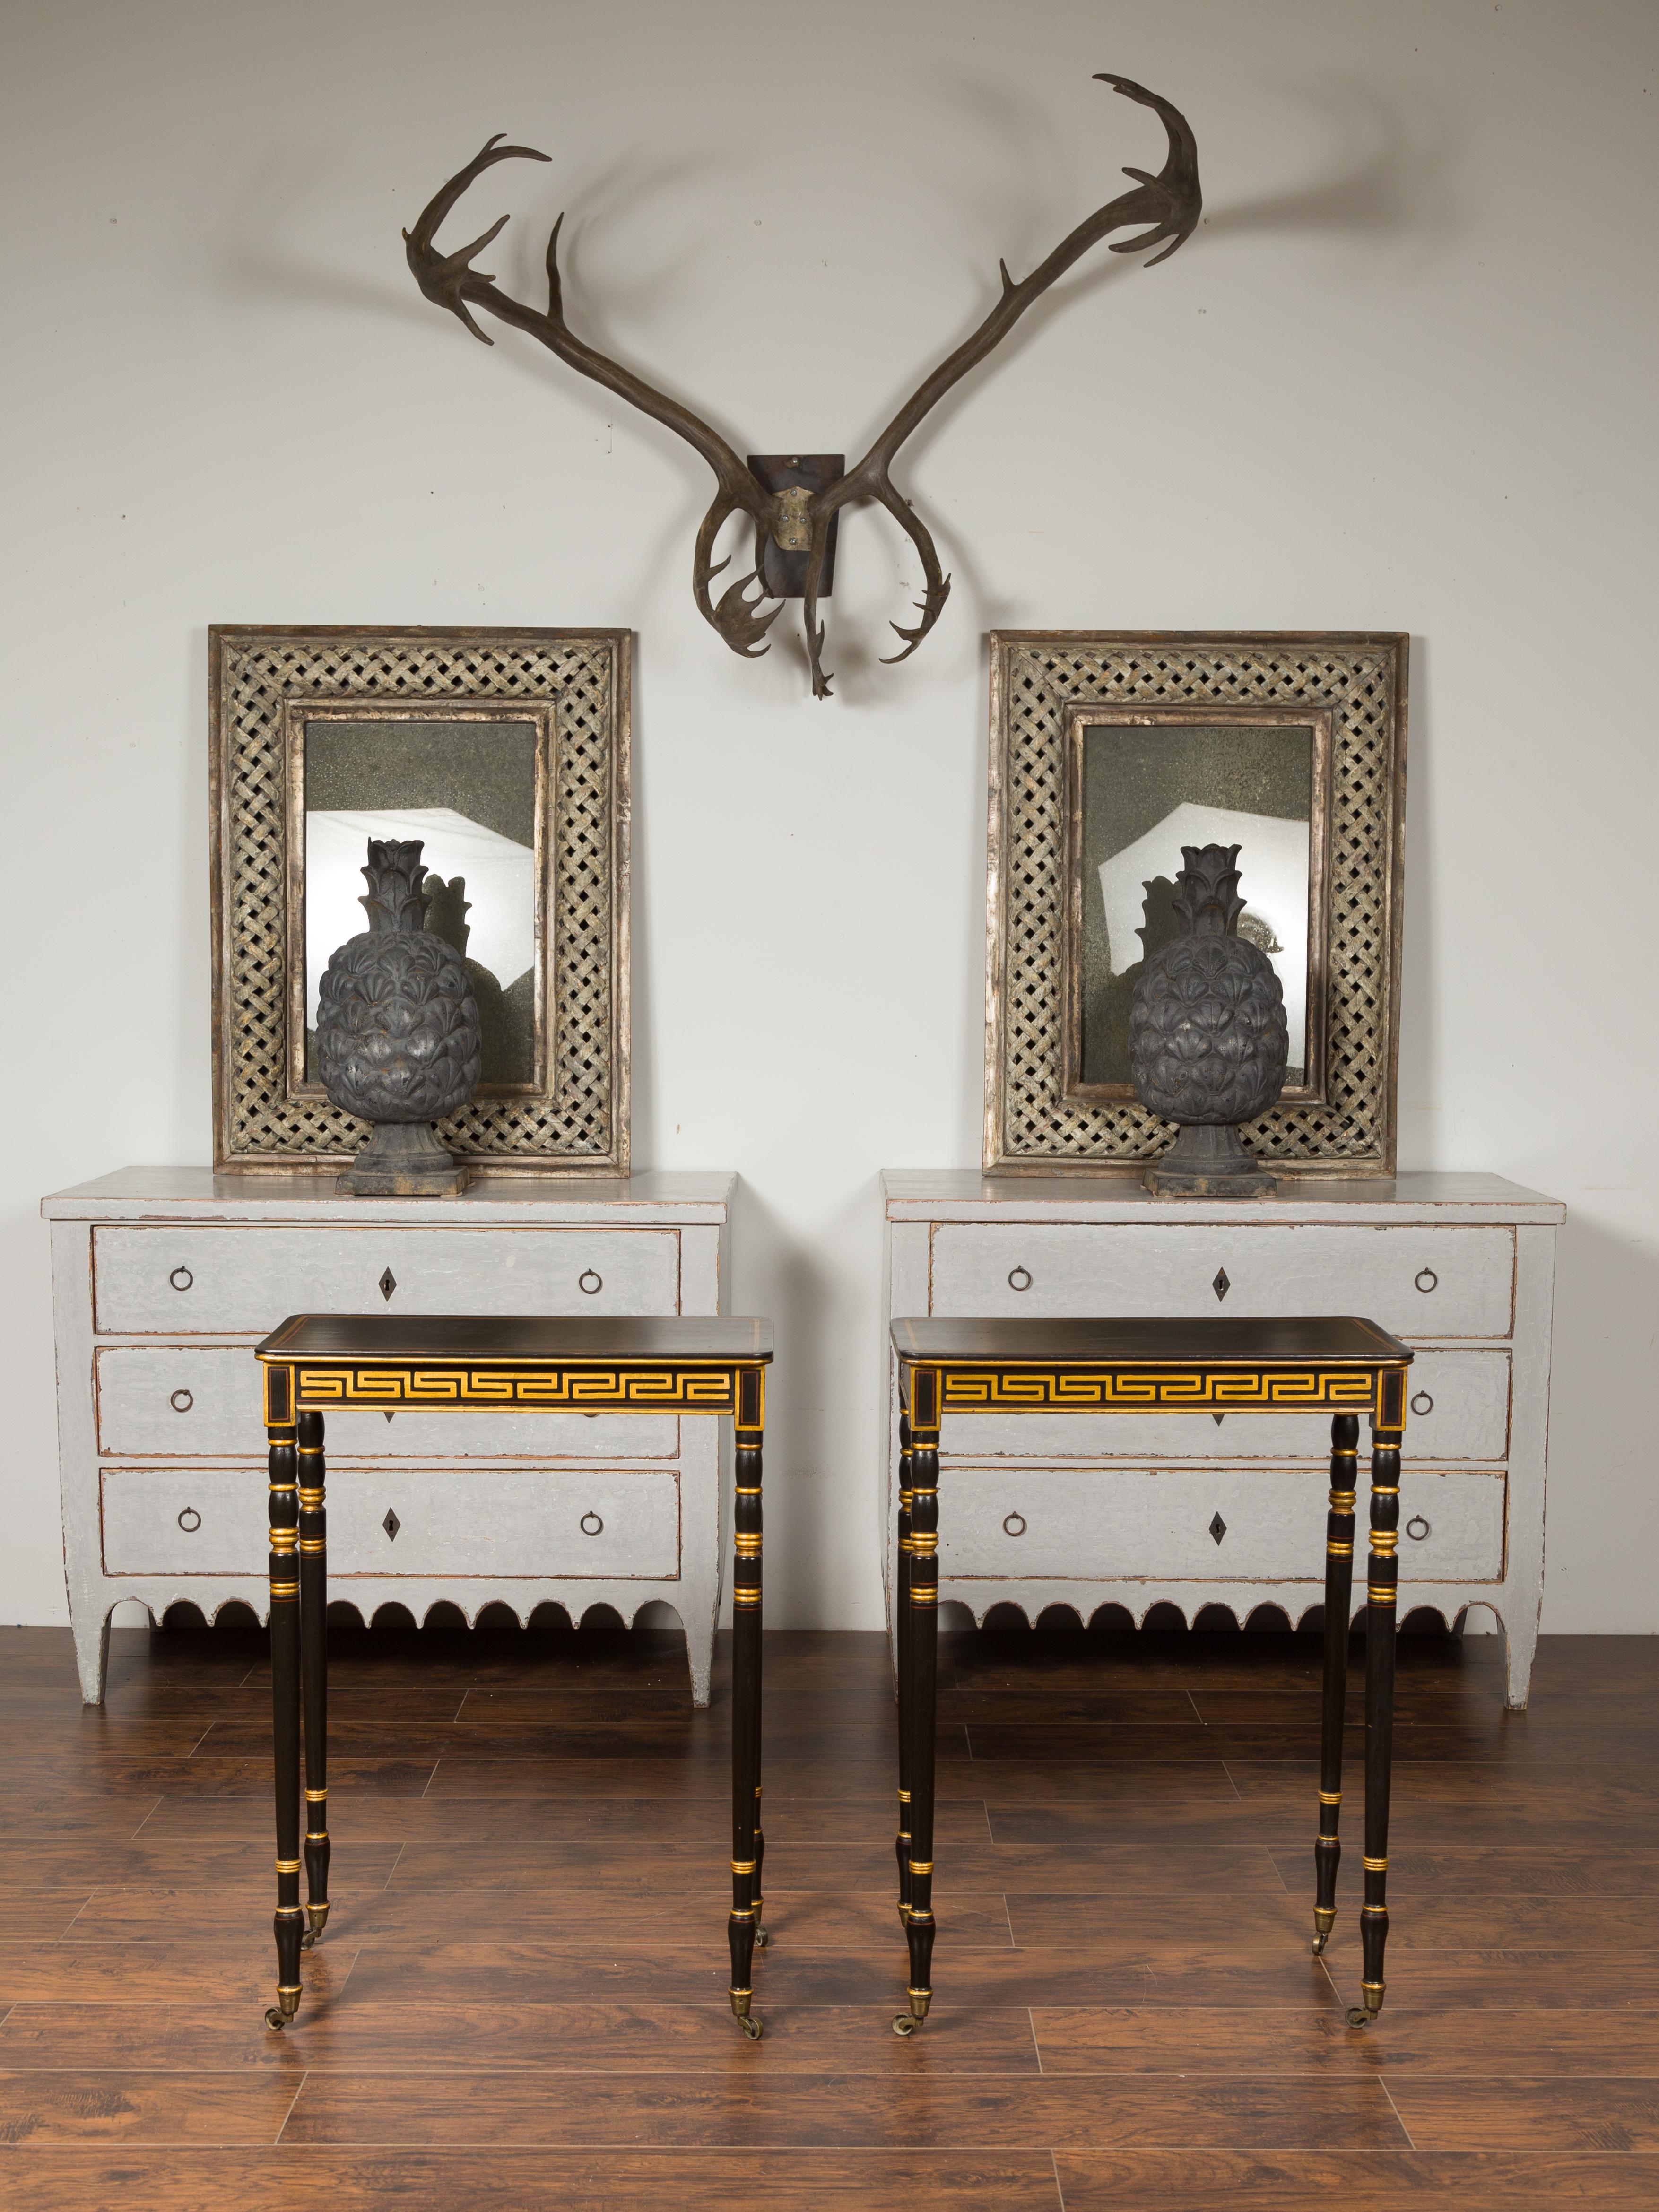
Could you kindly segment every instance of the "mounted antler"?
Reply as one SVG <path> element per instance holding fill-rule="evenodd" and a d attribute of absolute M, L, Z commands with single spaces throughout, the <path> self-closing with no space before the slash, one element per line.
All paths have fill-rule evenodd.
<path fill-rule="evenodd" d="M 475 337 L 491 343 L 469 312 L 476 305 L 541 341 L 573 368 L 605 386 L 684 438 L 712 467 L 718 489 L 696 536 L 693 592 L 700 611 L 735 652 L 750 658 L 766 650 L 765 636 L 782 603 L 762 615 L 761 565 L 767 539 L 798 544 L 802 493 L 790 492 L 788 508 L 762 485 L 730 445 L 692 411 L 574 335 L 564 319 L 556 252 L 562 215 L 554 225 L 546 254 L 550 302 L 545 314 L 518 303 L 471 264 L 509 219 L 505 216 L 474 242 L 445 256 L 434 246 L 434 234 L 472 182 L 495 162 L 511 158 L 550 159 L 533 149 L 501 145 L 499 133 L 434 197 L 405 237 L 409 264 L 424 295 L 457 315 Z M 1026 309 L 1091 246 L 1114 229 L 1144 224 L 1140 235 L 1113 244 L 1112 252 L 1132 252 L 1168 241 L 1147 266 L 1167 258 L 1194 233 L 1201 209 L 1194 139 L 1184 118 L 1170 103 L 1125 77 L 1102 72 L 1097 80 L 1158 112 L 1170 142 L 1164 166 L 1158 174 L 1126 167 L 1137 189 L 1121 195 L 1082 222 L 1022 282 L 1016 283 L 1002 263 L 1002 296 L 971 336 L 925 380 L 856 465 L 805 501 L 811 534 L 803 617 L 816 696 L 830 696 L 821 659 L 825 634 L 817 615 L 831 522 L 842 506 L 871 500 L 884 507 L 913 541 L 921 561 L 926 587 L 915 626 L 890 625 L 904 643 L 892 661 L 907 659 L 935 625 L 951 589 L 930 532 L 890 481 L 890 468 L 901 446 L 949 390 L 1000 343 Z M 711 582 L 728 564 L 712 561 L 714 541 L 726 520 L 739 511 L 752 519 L 757 566 L 711 601 Z"/>

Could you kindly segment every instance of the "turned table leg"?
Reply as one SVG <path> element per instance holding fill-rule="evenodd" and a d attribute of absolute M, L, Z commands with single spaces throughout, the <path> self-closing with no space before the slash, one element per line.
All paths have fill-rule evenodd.
<path fill-rule="evenodd" d="M 896 1842 L 899 1887 L 897 1908 L 902 1927 L 906 1924 L 912 1894 L 909 1861 L 912 1839 L 909 1820 L 910 1784 L 908 1723 L 911 1691 L 910 1680 L 912 1640 L 911 1607 L 911 1487 L 914 1464 L 910 1425 L 907 1413 L 900 1419 L 900 1457 L 896 1578 L 894 1596 L 899 1723 L 898 1827 Z"/>
<path fill-rule="evenodd" d="M 299 1901 L 300 1700 L 300 1611 L 296 1554 L 299 1513 L 296 1473 L 295 1427 L 292 1421 L 269 1423 L 269 1581 L 278 1900 L 274 1922 L 278 1970 L 277 2002 L 265 2015 L 268 2025 L 279 2030 L 295 2017 L 301 1996 L 300 1953 L 305 1916 Z"/>
<path fill-rule="evenodd" d="M 1339 1831 L 1356 1500 L 1358 1416 L 1340 1413 L 1333 1418 L 1326 1554 L 1319 1827 L 1315 1844 L 1316 1889 L 1314 1954 L 1323 1953 L 1336 1913 L 1336 1887 L 1340 1853 Z"/>
<path fill-rule="evenodd" d="M 309 1926 L 302 1945 L 310 1948 L 321 1936 L 329 1914 L 328 1877 L 330 1854 L 326 1802 L 326 1605 L 325 1473 L 323 1415 L 317 1411 L 301 1411 L 298 1416 L 299 1595 L 301 1692 L 303 1705 L 306 1830 L 304 1844 Z"/>
<path fill-rule="evenodd" d="M 736 1425 L 733 1595 L 732 1901 L 728 1926 L 732 1978 L 729 1997 L 732 2012 L 751 2040 L 762 2036 L 762 2021 L 753 2014 L 751 1971 L 761 1900 L 759 1814 L 762 1709 L 763 1380 L 758 1370 L 740 1372 Z"/>
<path fill-rule="evenodd" d="M 1364 1826 L 1364 1899 L 1361 1911 L 1363 2005 L 1349 2009 L 1349 2024 L 1359 2027 L 1377 2015 L 1385 1997 L 1384 1953 L 1389 1925 L 1386 1899 L 1395 1651 L 1401 1429 L 1373 1420 L 1370 1479 L 1370 1549 L 1366 1642 L 1366 1787 Z"/>
<path fill-rule="evenodd" d="M 909 1960 L 908 2010 L 893 2020 L 894 2033 L 908 2036 L 926 2019 L 931 2002 L 931 1960 L 936 1929 L 933 1907 L 938 1591 L 938 1446 L 937 1377 L 930 1375 L 931 1399 L 926 1409 L 912 1396 L 908 1686 L 900 1722 L 902 1740 L 908 1744 L 910 1843 L 908 1862 L 909 1889 L 904 1919 Z"/>

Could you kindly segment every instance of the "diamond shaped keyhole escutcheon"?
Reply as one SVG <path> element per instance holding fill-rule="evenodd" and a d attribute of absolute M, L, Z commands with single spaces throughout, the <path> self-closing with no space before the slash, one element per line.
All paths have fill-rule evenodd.
<path fill-rule="evenodd" d="M 1218 1510 L 1208 1525 L 1208 1532 L 1216 1544 L 1219 1547 L 1226 1532 L 1226 1524 Z"/>
<path fill-rule="evenodd" d="M 1212 1280 L 1212 1287 L 1218 1302 L 1224 1300 L 1231 1285 L 1224 1267 L 1218 1270 Z"/>
<path fill-rule="evenodd" d="M 393 1509 L 389 1507 L 381 1524 L 389 1540 L 394 1540 L 402 1525 Z"/>
<path fill-rule="evenodd" d="M 397 1287 L 396 1279 L 388 1266 L 379 1279 L 378 1285 L 384 1299 L 389 1302 Z"/>

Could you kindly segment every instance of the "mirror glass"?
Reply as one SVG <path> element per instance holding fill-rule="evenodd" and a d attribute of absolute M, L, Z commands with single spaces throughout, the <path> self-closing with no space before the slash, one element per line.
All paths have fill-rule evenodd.
<path fill-rule="evenodd" d="M 538 955 L 538 732 L 529 720 L 448 721 L 423 719 L 313 720 L 305 724 L 303 763 L 307 1080 L 315 1081 L 314 1032 L 320 979 L 336 947 L 367 929 L 363 869 L 368 840 L 422 840 L 428 931 L 444 938 L 465 958 L 478 1006 L 483 1039 L 482 1088 L 531 1085 L 536 1072 L 535 981 Z"/>
<path fill-rule="evenodd" d="M 1283 987 L 1291 1042 L 1286 1087 L 1303 1084 L 1309 1062 L 1310 909 L 1315 732 L 1308 725 L 1122 725 L 1089 721 L 1081 731 L 1080 871 L 1080 1073 L 1084 1085 L 1129 1085 L 1128 1022 L 1132 994 L 1146 962 L 1180 927 L 1172 905 L 1184 845 L 1238 845 L 1239 894 L 1246 902 L 1237 929 L 1268 955 Z"/>

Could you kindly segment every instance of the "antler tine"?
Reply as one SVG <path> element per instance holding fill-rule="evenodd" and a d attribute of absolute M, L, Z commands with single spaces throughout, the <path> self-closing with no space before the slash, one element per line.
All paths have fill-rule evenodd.
<path fill-rule="evenodd" d="M 832 696 L 831 678 L 823 669 L 822 658 L 827 628 L 818 618 L 817 610 L 823 570 L 827 560 L 830 532 L 836 508 L 820 501 L 813 514 L 804 588 L 803 626 L 815 698 L 823 699 Z"/>
<path fill-rule="evenodd" d="M 904 642 L 901 652 L 885 658 L 884 665 L 894 665 L 910 657 L 939 618 L 950 593 L 951 578 L 943 573 L 933 538 L 909 502 L 901 496 L 884 474 L 878 500 L 914 541 L 922 562 L 925 580 L 925 598 L 916 604 L 922 620 L 911 629 L 893 622 L 889 624 Z"/>
<path fill-rule="evenodd" d="M 701 612 L 732 650 L 744 657 L 759 657 L 770 648 L 765 635 L 783 609 L 781 599 L 764 616 L 756 611 L 768 596 L 763 586 L 751 599 L 749 587 L 761 584 L 759 567 L 728 584 L 717 603 L 711 601 L 709 587 L 713 579 L 730 566 L 729 558 L 712 562 L 713 547 L 721 526 L 743 503 L 731 497 L 723 484 L 700 525 L 694 556 L 694 597 Z"/>
<path fill-rule="evenodd" d="M 1113 242 L 1109 250 L 1121 253 L 1136 252 L 1167 236 L 1172 242 L 1143 265 L 1150 268 L 1168 258 L 1191 235 L 1201 214 L 1202 200 L 1198 174 L 1195 138 L 1183 116 L 1166 100 L 1127 78 L 1103 72 L 1095 80 L 1106 82 L 1123 95 L 1152 109 L 1164 124 L 1170 143 L 1164 168 L 1156 177 L 1139 168 L 1127 166 L 1122 173 L 1148 189 L 1163 194 L 1168 204 L 1169 214 L 1163 222 L 1135 239 Z"/>
<path fill-rule="evenodd" d="M 471 184 L 495 161 L 520 157 L 545 162 L 551 158 L 534 149 L 501 145 L 500 132 L 488 140 L 477 155 L 434 194 L 416 220 L 413 231 L 403 231 L 410 267 L 423 295 L 454 314 L 474 336 L 487 345 L 494 343 L 473 319 L 469 309 L 465 286 L 492 284 L 494 278 L 471 270 L 471 260 L 499 234 L 510 218 L 505 215 L 476 240 L 447 256 L 436 253 L 432 244 L 436 231 Z"/>

